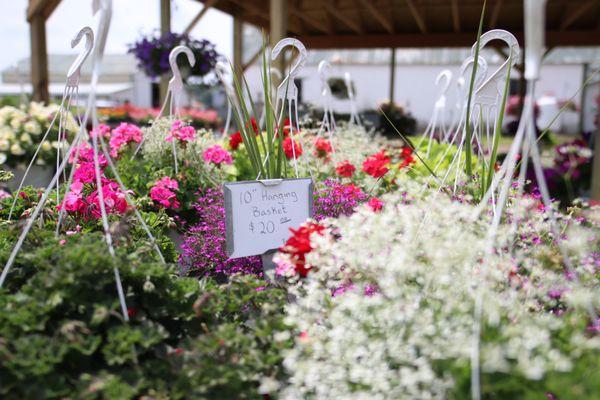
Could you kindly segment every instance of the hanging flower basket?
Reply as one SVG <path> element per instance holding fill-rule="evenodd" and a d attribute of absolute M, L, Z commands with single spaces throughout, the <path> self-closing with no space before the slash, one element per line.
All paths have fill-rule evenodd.
<path fill-rule="evenodd" d="M 136 42 L 130 45 L 128 52 L 135 55 L 138 62 L 138 67 L 148 76 L 152 78 L 157 78 L 170 71 L 169 58 L 170 53 L 177 45 L 184 45 L 190 48 L 195 56 L 196 62 L 193 68 L 181 57 L 178 61 L 178 65 L 183 78 L 196 77 L 203 78 L 214 69 L 219 56 L 213 43 L 205 39 L 199 40 L 193 39 L 188 35 L 172 33 L 161 35 L 155 33 L 148 36 L 144 36 Z"/>

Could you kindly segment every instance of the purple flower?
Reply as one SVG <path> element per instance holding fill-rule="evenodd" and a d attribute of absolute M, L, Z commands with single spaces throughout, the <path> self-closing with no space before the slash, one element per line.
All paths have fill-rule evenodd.
<path fill-rule="evenodd" d="M 213 70 L 220 56 L 215 49 L 215 45 L 207 40 L 195 40 L 186 35 L 177 34 L 170 32 L 161 36 L 157 31 L 151 35 L 142 38 L 129 46 L 128 52 L 135 55 L 138 62 L 138 67 L 144 71 L 148 76 L 154 78 L 169 72 L 170 70 L 169 55 L 173 48 L 180 44 L 185 45 L 193 51 L 196 61 L 195 66 L 191 68 L 190 74 L 202 77 L 206 75 Z M 189 67 L 186 60 L 184 64 L 189 72 Z M 183 62 L 183 60 L 178 60 L 178 62 Z"/>
<path fill-rule="evenodd" d="M 343 184 L 338 181 L 329 179 L 324 181 L 325 188 L 315 192 L 314 197 L 314 209 L 315 219 L 319 221 L 329 217 L 336 218 L 344 215 L 348 216 L 354 213 L 356 207 L 368 200 L 368 195 L 363 192 L 360 188 L 352 184 Z"/>
<path fill-rule="evenodd" d="M 239 273 L 263 276 L 262 262 L 259 256 L 230 259 L 226 256 L 225 217 L 224 201 L 222 192 L 217 189 L 208 189 L 205 194 L 200 196 L 194 206 L 199 218 L 199 222 L 188 230 L 183 244 L 179 262 L 184 273 L 195 276 L 206 276 L 223 277 Z"/>

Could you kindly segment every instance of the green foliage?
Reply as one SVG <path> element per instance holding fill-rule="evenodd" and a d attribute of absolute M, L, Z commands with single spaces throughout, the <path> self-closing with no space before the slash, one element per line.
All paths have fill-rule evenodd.
<path fill-rule="evenodd" d="M 280 289 L 269 288 L 257 290 L 263 283 L 250 277 L 234 279 L 222 288 L 213 282 L 175 277 L 173 267 L 149 261 L 141 244 L 131 247 L 123 240 L 117 241 L 117 259 L 110 258 L 101 233 L 91 233 L 68 238 L 67 243 L 61 246 L 50 231 L 34 230 L 28 237 L 0 294 L 0 395 L 2 399 L 49 398 L 122 399 L 144 397 L 179 399 L 200 398 L 256 398 L 260 376 L 279 376 L 280 358 L 278 348 L 287 344 L 273 341 L 271 332 L 282 329 L 282 305 L 285 297 Z M 119 269 L 130 317 L 130 323 L 125 323 L 120 312 L 113 267 Z M 0 234 L 0 263 L 5 263 L 14 238 L 14 233 L 4 229 Z"/>

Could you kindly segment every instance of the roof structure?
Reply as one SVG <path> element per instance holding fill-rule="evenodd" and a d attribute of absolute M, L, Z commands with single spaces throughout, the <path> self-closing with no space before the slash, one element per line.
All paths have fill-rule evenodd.
<path fill-rule="evenodd" d="M 471 46 L 475 39 L 483 3 L 483 0 L 288 0 L 287 4 L 286 21 L 288 35 L 297 37 L 310 49 L 346 48 L 459 47 Z M 546 42 L 548 47 L 565 46 L 600 46 L 600 0 L 548 0 L 546 12 Z M 523 44 L 523 0 L 487 0 L 484 30 L 499 28 L 510 30 Z M 268 31 L 273 18 L 270 8 L 271 0 L 198 0 L 204 3 Z"/>

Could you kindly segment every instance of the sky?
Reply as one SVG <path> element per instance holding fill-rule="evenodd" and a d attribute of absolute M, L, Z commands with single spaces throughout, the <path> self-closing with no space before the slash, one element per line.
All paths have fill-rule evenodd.
<path fill-rule="evenodd" d="M 159 27 L 159 0 L 113 0 L 113 17 L 107 42 L 106 53 L 126 53 L 129 44 L 135 41 L 143 34 L 149 34 Z M 87 25 L 96 30 L 97 19 L 92 16 L 91 6 L 92 0 L 63 0 L 47 22 L 46 30 L 48 53 L 55 54 L 77 54 L 79 49 L 71 50 L 70 45 L 71 38 L 83 27 Z M 3 0 L 2 9 L 0 16 L 0 71 L 30 55 L 29 26 L 26 20 L 26 11 L 28 0 Z M 220 53 L 230 58 L 232 53 L 232 17 L 211 8 L 191 32 L 194 37 L 207 39 L 213 42 Z M 182 32 L 194 17 L 203 7 L 202 3 L 192 0 L 172 0 L 172 32 Z"/>

